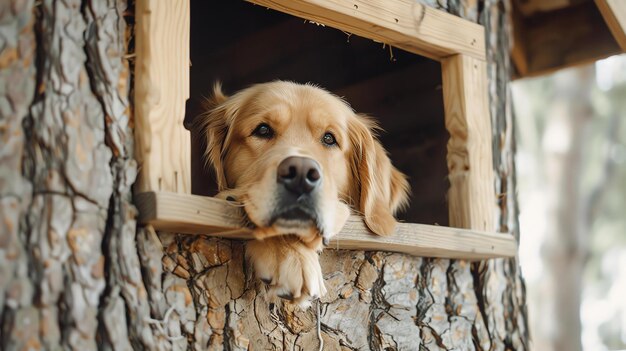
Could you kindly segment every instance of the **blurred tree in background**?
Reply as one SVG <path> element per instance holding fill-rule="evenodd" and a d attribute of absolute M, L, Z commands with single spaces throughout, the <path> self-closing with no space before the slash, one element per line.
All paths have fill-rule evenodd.
<path fill-rule="evenodd" d="M 532 342 L 536 350 L 613 350 L 626 349 L 626 55 L 605 59 L 593 65 L 565 70 L 546 77 L 517 81 L 513 88 L 518 134 L 518 167 L 521 233 L 520 256 L 527 283 Z"/>

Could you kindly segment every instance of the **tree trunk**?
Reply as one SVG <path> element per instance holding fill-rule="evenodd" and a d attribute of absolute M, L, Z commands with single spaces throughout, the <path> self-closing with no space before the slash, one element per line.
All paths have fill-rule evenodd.
<path fill-rule="evenodd" d="M 588 235 L 591 229 L 591 221 L 589 201 L 583 194 L 581 187 L 585 166 L 583 152 L 590 147 L 590 123 L 593 117 L 593 107 L 589 98 L 594 84 L 595 73 L 593 65 L 572 69 L 559 73 L 553 78 L 555 95 L 543 138 L 543 148 L 546 156 L 544 163 L 547 199 L 546 236 L 541 245 L 541 256 L 544 272 L 539 283 L 541 299 L 537 299 L 534 308 L 536 316 L 536 328 L 535 347 L 542 350 L 582 350 L 580 313 L 583 271 L 588 254 Z M 604 180 L 598 184 L 601 189 L 605 184 Z"/>
<path fill-rule="evenodd" d="M 113 0 L 15 1 L 0 5 L 0 45 L 0 137 L 2 141 L 0 176 L 0 287 L 1 343 L 5 349 L 208 349 L 314 349 L 319 342 L 315 309 L 300 311 L 279 300 L 270 300 L 243 260 L 245 243 L 170 233 L 157 233 L 149 227 L 137 228 L 130 188 L 136 174 L 129 97 L 130 73 L 125 59 L 127 36 L 123 13 L 127 3 Z M 528 343 L 524 288 L 516 259 L 500 259 L 471 264 L 465 261 L 419 258 L 395 253 L 327 250 L 320 257 L 329 293 L 320 301 L 321 335 L 326 350 L 437 350 L 442 349 L 525 350 Z M 512 128 L 509 87 L 509 47 L 508 2 L 487 0 L 463 2 L 449 0 L 442 9 L 485 25 L 487 34 L 494 157 L 500 208 L 500 230 L 517 234 L 517 208 L 515 199 Z M 437 8 L 442 1 L 422 1 Z"/>

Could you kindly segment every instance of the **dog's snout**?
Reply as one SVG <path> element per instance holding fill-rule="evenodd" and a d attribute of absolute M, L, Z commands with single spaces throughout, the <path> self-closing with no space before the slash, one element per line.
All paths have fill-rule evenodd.
<path fill-rule="evenodd" d="M 303 194 L 307 194 L 313 191 L 321 182 L 321 172 L 319 164 L 314 159 L 303 157 L 293 156 L 285 159 L 279 164 L 277 171 L 277 182 L 284 185 L 286 189 L 299 195 Z"/>

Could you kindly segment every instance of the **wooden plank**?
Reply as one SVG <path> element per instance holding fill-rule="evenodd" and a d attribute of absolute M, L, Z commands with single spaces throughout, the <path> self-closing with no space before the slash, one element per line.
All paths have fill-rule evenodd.
<path fill-rule="evenodd" d="M 623 52 L 626 52 L 626 1 L 622 0 L 594 0 L 613 36 L 620 46 Z"/>
<path fill-rule="evenodd" d="M 491 232 L 495 226 L 496 203 L 492 153 L 491 122 L 488 101 L 486 62 L 464 55 L 458 55 L 442 60 L 443 90 L 446 128 L 450 134 L 447 159 L 448 164 L 450 187 L 448 194 L 449 210 L 449 222 L 451 226 Z"/>
<path fill-rule="evenodd" d="M 136 31 L 135 97 L 135 135 L 136 153 L 140 171 L 136 185 L 136 191 L 158 190 L 187 193 L 191 190 L 190 173 L 190 136 L 183 126 L 185 110 L 185 102 L 189 96 L 189 49 L 190 15 L 189 0 L 166 1 L 156 0 L 138 0 L 136 4 Z"/>
<path fill-rule="evenodd" d="M 484 28 L 479 25 L 439 10 L 420 4 L 414 0 L 308 0 L 248 0 L 250 2 L 345 31 L 434 59 L 440 60 L 450 55 L 463 54 L 481 59 L 485 59 L 485 49 Z"/>
<path fill-rule="evenodd" d="M 333 240 L 329 246 L 344 249 L 385 251 L 400 252 L 418 256 L 476 260 L 500 257 L 514 257 L 517 251 L 517 245 L 515 240 L 511 235 L 491 233 L 441 226 L 436 226 L 412 223 L 400 223 L 392 236 L 382 237 L 370 234 L 361 218 L 352 216 L 338 236 Z"/>
<path fill-rule="evenodd" d="M 400 223 L 394 235 L 387 237 L 381 237 L 370 233 L 360 217 L 351 216 L 344 228 L 330 243 L 329 248 L 362 250 L 391 251 L 420 256 L 465 259 L 473 260 L 500 257 L 511 257 L 516 254 L 517 246 L 514 238 L 510 235 L 494 234 L 478 231 L 420 224 Z M 243 212 L 240 207 L 215 198 L 193 195 L 163 192 L 136 193 L 135 202 L 139 210 L 139 223 L 152 225 L 155 229 L 190 234 L 205 234 L 234 239 L 252 239 L 250 230 L 242 227 Z"/>
<path fill-rule="evenodd" d="M 136 194 L 134 201 L 139 210 L 139 222 L 145 224 L 151 224 L 158 230 L 178 232 L 190 234 L 194 233 L 209 234 L 221 232 L 221 236 L 228 238 L 248 238 L 246 230 L 232 237 L 225 234 L 241 229 L 243 214 L 240 207 L 232 205 L 226 201 L 210 197 L 169 192 L 146 192 Z M 241 233 L 246 234 L 241 237 Z"/>

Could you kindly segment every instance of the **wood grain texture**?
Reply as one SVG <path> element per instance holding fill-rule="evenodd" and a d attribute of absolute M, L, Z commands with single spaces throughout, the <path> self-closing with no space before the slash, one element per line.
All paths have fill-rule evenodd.
<path fill-rule="evenodd" d="M 377 0 L 261 0 L 249 0 L 250 2 L 335 28 L 431 58 L 439 60 L 450 55 L 463 54 L 484 59 L 485 51 L 484 30 L 482 26 L 424 5 L 412 0 L 397 0 L 393 1 Z"/>
<path fill-rule="evenodd" d="M 157 230 L 191 234 L 195 233 L 208 234 L 219 232 L 221 237 L 239 239 L 247 239 L 251 238 L 247 230 L 241 230 L 243 221 L 243 213 L 240 207 L 223 200 L 210 197 L 166 192 L 148 192 L 135 194 L 134 201 L 139 210 L 139 222 L 152 225 Z"/>
<path fill-rule="evenodd" d="M 386 237 L 377 236 L 369 232 L 360 217 L 352 216 L 338 235 L 331 242 L 329 248 L 360 250 L 375 250 L 405 253 L 417 256 L 468 259 L 483 259 L 497 257 L 513 257 L 518 249 L 515 240 L 512 236 L 473 231 L 447 227 L 408 223 L 400 223 L 392 236 Z M 225 201 L 209 197 L 161 192 L 150 192 L 135 195 L 135 202 L 140 212 L 139 221 L 144 224 L 148 224 L 159 230 L 192 234 L 209 234 L 223 238 L 240 239 L 252 239 L 251 232 L 242 227 L 243 212 L 241 208 Z"/>
<path fill-rule="evenodd" d="M 594 0 L 612 34 L 624 53 L 626 50 L 626 1 L 620 0 Z"/>
<path fill-rule="evenodd" d="M 442 65 L 444 100 L 446 127 L 450 134 L 447 159 L 449 172 L 450 188 L 448 194 L 450 226 L 487 231 L 494 231 L 496 202 L 494 186 L 490 112 L 488 103 L 486 63 L 468 56 L 458 55 L 443 60 Z"/>
<path fill-rule="evenodd" d="M 138 0 L 136 6 L 136 31 L 135 102 L 135 121 L 136 157 L 139 163 L 140 173 L 136 187 L 137 191 L 159 190 L 186 193 L 191 191 L 190 134 L 183 126 L 185 103 L 189 96 L 189 64 L 190 6 L 188 0 L 167 1 L 151 0 Z"/>

